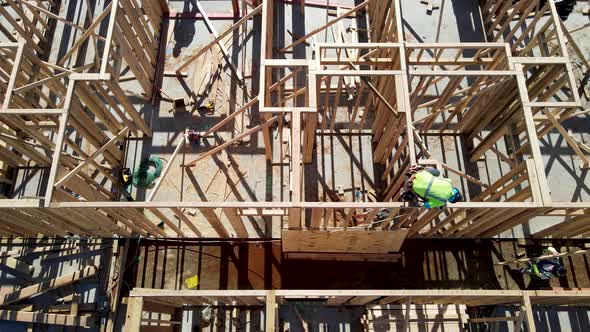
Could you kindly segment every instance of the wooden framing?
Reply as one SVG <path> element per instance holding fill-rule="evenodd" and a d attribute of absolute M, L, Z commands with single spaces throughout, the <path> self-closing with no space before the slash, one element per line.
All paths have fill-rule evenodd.
<path fill-rule="evenodd" d="M 233 290 L 229 291 L 221 290 L 168 290 L 136 288 L 130 292 L 128 303 L 132 304 L 126 318 L 126 331 L 139 331 L 152 321 L 142 318 L 144 313 L 164 312 L 164 308 L 180 308 L 184 306 L 214 306 L 235 308 L 264 307 L 265 331 L 275 331 L 279 320 L 278 307 L 289 301 L 313 299 L 319 310 L 324 306 L 355 306 L 384 309 L 388 306 L 403 305 L 446 305 L 457 306 L 461 305 L 471 307 L 500 305 L 513 306 L 520 311 L 519 319 L 515 319 L 516 329 L 521 329 L 523 322 L 528 331 L 536 331 L 534 316 L 535 305 L 590 305 L 590 292 L 586 290 L 509 291 L 505 290 Z M 470 323 L 510 320 L 510 317 L 481 317 L 467 319 L 464 324 Z"/>
<path fill-rule="evenodd" d="M 108 186 L 115 188 L 117 181 L 111 170 L 121 165 L 122 154 L 116 144 L 124 141 L 128 133 L 136 136 L 140 133 L 150 136 L 152 132 L 118 83 L 120 64 L 125 61 L 149 98 L 154 80 L 159 33 L 159 25 L 162 9 L 159 1 L 137 2 L 133 0 L 122 0 L 111 3 L 99 14 L 92 18 L 90 9 L 85 20 L 91 21 L 88 27 L 81 27 L 51 12 L 53 4 L 49 2 L 33 5 L 27 2 L 11 1 L 12 13 L 2 10 L 0 14 L 19 32 L 20 42 L 2 44 L 0 48 L 3 54 L 1 67 L 10 74 L 2 83 L 2 116 L 5 153 L 1 157 L 3 164 L 14 167 L 35 165 L 51 167 L 48 189 L 45 195 L 47 203 L 54 199 L 54 191 L 60 191 L 59 200 L 65 200 L 70 193 L 87 200 L 107 200 L 115 198 Z M 72 45 L 56 64 L 40 60 L 38 56 L 45 51 L 36 41 L 45 42 L 43 36 L 50 22 L 78 29 L 84 32 L 72 41 Z M 79 66 L 79 53 L 82 48 L 94 53 L 95 62 Z M 105 36 L 99 36 L 95 30 L 103 22 L 108 20 L 109 24 Z M 55 127 L 38 126 L 39 122 L 52 123 Z M 98 43 L 106 45 L 101 52 Z M 145 11 L 147 17 L 136 14 Z M 89 116 L 85 110 L 91 110 Z M 116 46 L 118 51 L 112 51 Z"/>
<path fill-rule="evenodd" d="M 491 237 L 550 212 L 589 209 L 589 203 L 553 202 L 538 141 L 555 127 L 581 161 L 581 167 L 588 167 L 590 148 L 570 135 L 560 123 L 581 113 L 562 25 L 551 2 L 539 9 L 535 3 L 502 4 L 498 1 L 481 1 L 489 42 L 467 43 L 407 43 L 403 36 L 400 1 L 367 0 L 352 8 L 336 7 L 336 18 L 285 45 L 275 45 L 274 17 L 274 1 L 262 1 L 220 34 L 212 30 L 213 38 L 177 69 L 177 74 L 259 14 L 261 22 L 259 84 L 239 109 L 204 132 L 204 136 L 215 136 L 218 130 L 255 109 L 260 118 L 251 118 L 250 128 L 180 166 L 199 168 L 199 162 L 231 147 L 245 137 L 261 133 L 265 157 L 272 164 L 274 156 L 275 130 L 288 121 L 289 180 L 287 197 L 279 202 L 181 202 L 153 201 L 184 144 L 185 136 L 180 137 L 173 156 L 145 202 L 117 202 L 115 190 L 117 179 L 113 171 L 122 164 L 123 155 L 118 146 L 128 137 L 150 136 L 152 132 L 119 83 L 122 62 L 127 65 L 149 99 L 156 79 L 162 15 L 168 10 L 157 1 L 115 0 L 82 27 L 53 13 L 48 8 L 26 2 L 22 9 L 37 18 L 34 22 L 19 12 L 7 19 L 21 35 L 18 41 L 0 44 L 2 108 L 0 112 L 0 159 L 3 164 L 0 180 L 12 181 L 4 176 L 9 167 L 39 166 L 50 169 L 44 200 L 0 202 L 4 233 L 17 235 L 78 233 L 99 236 L 122 236 L 201 237 L 203 233 L 195 219 L 187 217 L 184 208 L 198 209 L 220 237 L 250 238 L 245 218 L 253 216 L 280 218 L 286 234 L 338 231 L 345 232 L 403 232 L 406 237 Z M 305 166 L 313 163 L 319 135 L 369 132 L 373 140 L 372 162 L 384 170 L 380 175 L 383 186 L 376 202 L 312 202 L 305 199 Z M 433 165 L 481 189 L 465 202 L 447 205 L 443 210 L 426 210 L 400 201 L 407 168 L 414 164 Z M 442 138 L 460 137 L 473 146 L 466 154 L 471 163 L 495 155 L 508 171 L 487 179 L 432 157 L 428 150 L 428 134 Z M 80 30 L 81 34 L 56 64 L 41 60 L 44 29 L 50 20 Z M 590 231 L 584 224 L 587 218 L 568 216 L 537 236 L 586 236 Z M 362 42 L 357 34 L 349 41 L 342 23 L 351 17 L 366 20 L 368 41 Z M 75 60 L 83 47 L 94 48 L 95 62 L 80 65 Z M 313 58 L 287 59 L 289 52 L 309 49 Z M 510 136 L 515 142 L 515 149 L 496 146 L 499 139 Z M 320 33 L 332 29 L 334 43 L 317 42 Z M 341 215 L 341 224 L 330 229 L 329 219 Z M 19 217 L 32 221 L 28 228 L 18 224 Z M 95 28 L 108 21 L 104 36 Z M 234 70 L 241 87 L 244 79 Z M 379 217 L 386 208 L 391 216 Z M 558 40 L 555 45 L 547 45 L 550 39 Z M 97 42 L 106 45 L 100 53 Z M 221 223 L 220 216 L 227 218 L 228 224 Z M 434 85 L 441 93 L 432 95 Z"/>
<path fill-rule="evenodd" d="M 101 305 L 96 297 L 83 295 L 81 289 L 95 289 L 97 293 L 108 294 L 106 277 L 110 270 L 108 265 L 111 248 L 116 253 L 117 241 L 100 239 L 28 238 L 2 238 L 3 250 L 0 254 L 2 258 L 0 263 L 2 270 L 16 277 L 13 290 L 4 293 L 0 299 L 2 306 L 0 320 L 18 322 L 33 323 L 40 327 L 65 326 L 92 328 L 100 325 L 101 316 L 96 311 Z M 33 267 L 27 263 L 33 259 L 39 259 L 42 265 L 52 265 L 57 260 L 70 262 L 70 269 L 62 270 L 50 275 L 43 273 L 33 278 Z M 101 262 L 106 262 L 105 266 L 95 266 L 96 260 L 79 260 L 80 257 L 101 257 Z M 35 301 L 44 301 L 44 305 L 37 305 Z"/>

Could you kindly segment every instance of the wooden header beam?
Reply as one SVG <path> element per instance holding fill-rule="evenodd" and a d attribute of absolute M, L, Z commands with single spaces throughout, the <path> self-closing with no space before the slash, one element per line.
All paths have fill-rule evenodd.
<path fill-rule="evenodd" d="M 325 300 L 324 305 L 356 305 L 387 304 L 402 301 L 406 302 L 411 297 L 410 303 L 423 304 L 429 303 L 440 304 L 465 304 L 469 306 L 506 305 L 514 304 L 519 305 L 525 305 L 532 311 L 532 304 L 551 305 L 590 305 L 590 291 L 582 289 L 574 289 L 570 290 L 560 289 L 544 291 L 496 290 L 285 290 L 281 289 L 269 291 L 261 290 L 172 290 L 133 288 L 129 294 L 130 298 L 135 298 L 156 302 L 160 299 L 169 303 L 181 302 L 186 299 L 210 299 L 218 300 L 218 306 L 233 305 L 233 301 L 239 301 L 242 306 L 259 306 L 268 305 L 269 300 L 274 310 L 274 303 L 280 303 L 284 300 L 310 299 Z M 371 300 L 359 301 L 362 297 Z"/>
<path fill-rule="evenodd" d="M 294 207 L 305 208 L 327 208 L 336 209 L 353 208 L 360 209 L 364 208 L 368 209 L 379 208 L 401 208 L 424 209 L 424 208 L 411 205 L 405 202 L 302 202 L 298 204 L 286 201 L 278 202 L 255 202 L 237 201 L 233 202 L 223 201 L 212 202 L 186 201 L 124 202 L 109 201 L 97 201 L 93 202 L 55 202 L 51 203 L 51 207 L 58 208 L 144 208 L 152 207 L 159 208 L 171 208 L 175 207 L 184 208 L 214 208 L 267 209 L 292 208 Z M 538 206 L 532 202 L 459 202 L 457 203 L 448 203 L 447 208 L 478 208 L 485 209 L 526 208 L 537 208 Z M 551 208 L 570 208 L 571 203 L 554 203 Z M 590 208 L 590 202 L 581 202 L 574 207 L 577 208 Z"/>

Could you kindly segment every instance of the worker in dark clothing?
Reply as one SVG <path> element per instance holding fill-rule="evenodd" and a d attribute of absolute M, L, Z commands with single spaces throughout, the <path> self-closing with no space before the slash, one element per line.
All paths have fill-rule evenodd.
<path fill-rule="evenodd" d="M 577 0 L 552 0 L 555 6 L 557 13 L 562 21 L 566 21 L 571 13 L 572 13 L 577 3 Z M 548 0 L 540 0 L 539 5 L 538 3 L 538 8 L 543 8 L 546 4 Z M 521 0 L 512 0 L 512 5 L 517 3 Z M 498 14 L 502 9 L 498 6 L 496 14 Z"/>
<path fill-rule="evenodd" d="M 408 178 L 405 185 L 405 191 L 402 195 L 403 200 L 416 203 L 427 208 L 442 208 L 449 202 L 454 203 L 461 200 L 462 196 L 457 188 L 453 187 L 451 180 L 440 176 L 440 171 L 432 167 L 422 168 L 421 166 L 413 165 L 407 174 Z"/>
<path fill-rule="evenodd" d="M 544 250 L 544 255 L 554 255 L 551 258 L 535 259 L 531 262 L 532 261 L 527 262 L 528 266 L 519 270 L 522 274 L 529 274 L 534 277 L 541 280 L 546 280 L 560 277 L 565 275 L 567 271 L 563 265 L 560 257 L 558 252 L 553 247 L 549 247 L 545 252 Z"/>
<path fill-rule="evenodd" d="M 561 20 L 566 21 L 573 10 L 577 3 L 577 1 L 575 0 L 553 0 L 554 3 L 556 8 L 557 14 L 560 16 Z M 539 8 L 543 7 L 547 1 L 548 0 L 541 0 L 539 4 Z"/>

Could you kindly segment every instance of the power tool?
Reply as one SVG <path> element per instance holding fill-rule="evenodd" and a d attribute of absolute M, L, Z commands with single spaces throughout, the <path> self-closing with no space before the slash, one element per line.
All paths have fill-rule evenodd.
<path fill-rule="evenodd" d="M 215 105 L 214 102 L 210 101 L 207 101 L 207 102 L 199 107 L 199 111 L 201 111 L 205 112 L 210 115 L 211 114 L 213 114 L 215 109 Z"/>
<path fill-rule="evenodd" d="M 189 130 L 187 133 L 187 137 L 189 141 L 189 142 L 197 144 L 197 145 L 200 144 L 202 137 L 200 133 L 194 130 Z"/>
<path fill-rule="evenodd" d="M 120 181 L 123 185 L 127 185 L 131 183 L 132 179 L 132 174 L 129 168 L 122 168 L 120 171 L 119 177 Z"/>

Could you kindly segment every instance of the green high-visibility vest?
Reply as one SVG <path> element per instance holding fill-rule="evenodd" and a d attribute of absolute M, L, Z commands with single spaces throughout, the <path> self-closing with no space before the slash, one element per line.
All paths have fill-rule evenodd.
<path fill-rule="evenodd" d="M 430 207 L 439 207 L 445 205 L 452 195 L 453 186 L 451 180 L 444 178 L 434 176 L 429 172 L 424 170 L 417 173 L 416 174 L 412 183 L 412 188 L 414 192 L 428 202 L 429 202 Z"/>

